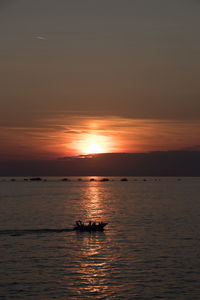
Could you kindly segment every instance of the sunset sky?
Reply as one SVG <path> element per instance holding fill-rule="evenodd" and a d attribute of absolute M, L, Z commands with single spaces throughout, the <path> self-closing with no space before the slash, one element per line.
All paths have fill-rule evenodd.
<path fill-rule="evenodd" d="M 200 150 L 200 12 L 200 0 L 175 0 L 171 1 L 151 0 L 7 0 L 0 0 L 0 159 L 55 159 L 60 157 L 98 152 L 142 152 L 185 149 Z"/>

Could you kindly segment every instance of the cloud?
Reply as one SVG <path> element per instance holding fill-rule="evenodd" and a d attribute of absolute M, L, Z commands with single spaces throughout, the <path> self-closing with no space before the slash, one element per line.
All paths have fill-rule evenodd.
<path fill-rule="evenodd" d="M 47 37 L 40 35 L 36 35 L 35 37 L 36 39 L 46 41 L 47 39 Z"/>

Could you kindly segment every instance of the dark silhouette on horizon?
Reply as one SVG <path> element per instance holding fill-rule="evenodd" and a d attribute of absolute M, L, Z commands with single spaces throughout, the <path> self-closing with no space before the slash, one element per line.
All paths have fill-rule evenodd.
<path fill-rule="evenodd" d="M 134 153 L 108 153 L 91 155 L 87 155 L 75 157 L 66 157 L 55 160 L 47 161 L 43 160 L 17 161 L 0 161 L 0 176 L 78 176 L 154 176 L 200 176 L 200 151 L 166 151 L 164 152 Z"/>

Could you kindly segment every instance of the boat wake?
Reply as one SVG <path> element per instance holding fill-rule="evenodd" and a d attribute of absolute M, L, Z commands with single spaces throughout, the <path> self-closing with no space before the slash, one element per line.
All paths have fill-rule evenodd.
<path fill-rule="evenodd" d="M 67 228 L 59 229 L 51 229 L 45 228 L 47 229 L 33 229 L 17 230 L 0 230 L 0 235 L 3 235 L 18 236 L 30 234 L 42 234 L 55 233 L 70 232 L 74 230 L 72 229 Z"/>

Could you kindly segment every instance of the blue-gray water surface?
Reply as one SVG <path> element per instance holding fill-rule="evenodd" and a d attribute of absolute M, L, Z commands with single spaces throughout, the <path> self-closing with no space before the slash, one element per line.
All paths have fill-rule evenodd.
<path fill-rule="evenodd" d="M 87 178 L 82 178 L 81 182 L 75 177 L 68 181 L 63 181 L 59 178 L 47 178 L 47 181 L 25 181 L 21 177 L 12 182 L 8 177 L 0 180 L 0 297 L 7 299 L 158 299 L 200 299 L 200 178 L 145 178 L 128 178 L 127 182 L 123 182 L 118 178 L 110 178 L 109 182 L 91 181 Z M 108 222 L 105 232 L 82 232 L 68 231 L 78 219 L 86 222 L 91 220 Z"/>

